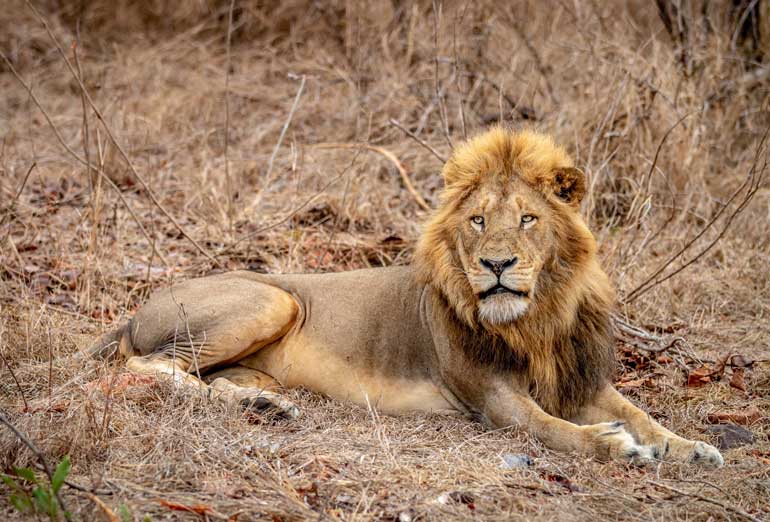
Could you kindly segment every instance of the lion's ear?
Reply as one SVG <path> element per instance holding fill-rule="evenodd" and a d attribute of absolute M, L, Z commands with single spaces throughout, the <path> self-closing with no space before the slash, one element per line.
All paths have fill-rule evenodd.
<path fill-rule="evenodd" d="M 579 207 L 586 190 L 585 175 L 580 169 L 573 167 L 561 167 L 554 170 L 551 177 L 550 187 L 557 196 L 564 201 L 574 207 Z"/>

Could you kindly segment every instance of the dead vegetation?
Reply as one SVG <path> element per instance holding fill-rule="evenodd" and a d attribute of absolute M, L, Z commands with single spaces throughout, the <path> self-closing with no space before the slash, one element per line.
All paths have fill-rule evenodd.
<path fill-rule="evenodd" d="M 764 141 L 768 124 L 767 14 L 748 33 L 741 29 L 767 2 L 731 2 L 739 12 L 706 2 L 315 2 L 36 1 L 7 0 L 0 12 L 0 377 L 0 409 L 53 463 L 69 453 L 74 467 L 62 497 L 76 519 L 348 519 L 427 520 L 440 518 L 673 520 L 764 519 L 770 516 L 770 424 L 770 320 L 770 207 Z M 549 452 L 535 441 L 511 430 L 489 431 L 470 421 L 418 415 L 392 418 L 300 391 L 291 392 L 306 414 L 297 422 L 250 416 L 95 361 L 79 362 L 66 358 L 137 307 L 153 288 L 218 270 L 331 271 L 409 262 L 419 227 L 441 186 L 438 170 L 454 143 L 496 121 L 550 131 L 572 151 L 591 181 L 584 211 L 602 246 L 602 259 L 619 291 L 619 386 L 665 424 L 690 439 L 726 437 L 709 425 L 738 424 L 750 433 L 725 453 L 727 467 L 710 474 L 679 464 L 640 469 Z M 0 430 L 0 469 L 34 465 L 37 459 L 10 430 Z M 505 470 L 503 454 L 530 455 L 533 465 Z M 18 517 L 0 488 L 2 518 Z"/>

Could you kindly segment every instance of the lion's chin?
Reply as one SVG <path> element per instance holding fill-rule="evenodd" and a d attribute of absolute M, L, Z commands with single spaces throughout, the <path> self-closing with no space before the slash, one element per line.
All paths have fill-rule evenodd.
<path fill-rule="evenodd" d="M 514 322 L 525 314 L 529 307 L 529 299 L 524 297 L 509 295 L 492 295 L 481 300 L 478 307 L 479 313 L 479 319 L 490 324 L 504 324 Z"/>

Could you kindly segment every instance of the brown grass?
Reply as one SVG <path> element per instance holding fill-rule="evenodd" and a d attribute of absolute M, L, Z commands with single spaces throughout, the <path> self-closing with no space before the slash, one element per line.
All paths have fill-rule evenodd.
<path fill-rule="evenodd" d="M 757 362 L 746 373 L 747 393 L 731 388 L 726 379 L 700 388 L 685 388 L 685 369 L 732 352 L 766 360 L 770 344 L 770 193 L 765 183 L 721 240 L 691 267 L 628 303 L 623 299 L 713 218 L 746 177 L 768 122 L 768 71 L 733 45 L 729 18 L 715 7 L 709 31 L 694 24 L 684 64 L 650 2 L 454 2 L 438 7 L 426 2 L 235 2 L 228 80 L 226 75 L 229 2 L 35 1 L 74 67 L 76 48 L 84 84 L 105 121 L 99 122 L 42 25 L 21 0 L 6 0 L 0 12 L 0 49 L 31 89 L 78 160 L 66 152 L 22 85 L 0 60 L 0 349 L 20 384 L 0 362 L 0 408 L 54 461 L 69 453 L 74 464 L 71 481 L 94 490 L 103 507 L 86 493 L 66 488 L 64 498 L 78 519 L 92 520 L 125 503 L 136 519 L 202 518 L 163 506 L 159 501 L 209 506 L 208 519 L 392 519 L 683 520 L 743 519 L 736 509 L 757 519 L 770 518 L 770 426 L 766 418 L 751 425 L 755 443 L 725 452 L 727 467 L 714 473 L 672 463 L 644 470 L 551 452 L 514 430 L 488 431 L 474 422 L 419 415 L 393 418 L 300 391 L 290 392 L 306 414 L 297 422 L 260 418 L 151 382 L 125 388 L 123 369 L 93 361 L 78 364 L 66 358 L 137 307 L 152 289 L 214 270 L 248 268 L 276 272 L 343 270 L 408 262 L 425 213 L 416 195 L 432 204 L 440 187 L 439 162 L 462 137 L 498 120 L 551 132 L 570 149 L 591 178 L 584 211 L 601 244 L 603 262 L 621 294 L 620 311 L 636 324 L 663 335 L 685 337 L 673 362 L 627 361 L 618 379 L 649 379 L 650 386 L 629 389 L 633 397 L 666 425 L 687 437 L 709 439 L 706 416 L 713 411 L 770 408 L 770 368 Z M 32 464 L 35 459 L 8 430 L 0 429 L 0 469 Z M 503 453 L 529 453 L 535 464 L 528 469 L 500 470 Z M 685 256 L 685 261 L 716 238 L 726 218 L 720 217 Z M 108 128 L 159 202 L 156 206 L 108 135 Z M 0 519 L 17 517 L 0 488 Z M 422 146 L 389 122 L 394 118 L 428 145 Z M 138 219 L 134 220 L 108 182 L 113 181 Z M 396 163 L 379 148 L 396 158 L 414 187 L 411 194 Z M 316 147 L 318 143 L 367 144 L 363 147 Z M 88 383 L 106 378 L 108 394 Z"/>

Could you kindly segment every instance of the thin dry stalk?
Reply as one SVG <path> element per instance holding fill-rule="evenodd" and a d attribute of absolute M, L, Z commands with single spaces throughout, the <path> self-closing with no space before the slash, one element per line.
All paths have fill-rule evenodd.
<path fill-rule="evenodd" d="M 28 402 L 24 391 L 13 369 L 3 353 L 2 348 L 0 348 L 0 358 L 3 362 L 12 378 L 19 392 L 23 402 L 25 412 L 30 410 Z M 0 330 L 0 334 L 4 333 Z"/>
<path fill-rule="evenodd" d="M 233 224 L 234 214 L 232 182 L 229 167 L 229 145 L 230 123 L 230 102 L 229 102 L 231 58 L 231 43 L 233 15 L 235 0 L 231 0 L 228 15 L 228 23 L 226 41 L 226 59 L 225 82 L 225 123 L 224 146 L 225 182 L 226 189 L 227 209 L 228 227 L 231 238 L 234 237 L 234 231 Z"/>
<path fill-rule="evenodd" d="M 6 207 L 3 211 L 3 215 L 0 219 L 0 226 L 4 224 L 5 219 L 13 215 L 17 202 L 23 191 L 32 172 L 38 164 L 34 161 L 28 169 L 19 187 L 11 201 Z"/>
<path fill-rule="evenodd" d="M 290 125 L 300 101 L 306 82 L 306 76 L 302 75 L 300 79 L 300 84 L 291 107 L 281 131 L 277 142 L 273 150 L 269 160 L 267 169 L 262 186 L 250 208 L 253 210 L 258 206 L 265 192 L 272 181 L 272 172 L 275 159 L 279 151 L 287 131 Z"/>
<path fill-rule="evenodd" d="M 442 125 L 442 131 L 450 150 L 454 148 L 451 137 L 444 97 L 443 90 L 440 86 L 439 75 L 439 46 L 440 20 L 442 9 L 442 4 L 436 0 L 432 0 L 433 14 L 434 59 L 434 86 L 436 101 L 439 111 L 440 120 Z"/>

